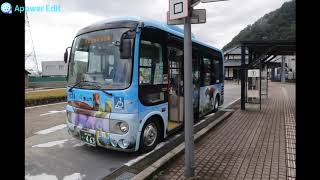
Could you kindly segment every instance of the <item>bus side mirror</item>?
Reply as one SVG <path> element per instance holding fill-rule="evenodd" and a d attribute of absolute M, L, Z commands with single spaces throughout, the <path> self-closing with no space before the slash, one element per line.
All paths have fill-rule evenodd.
<path fill-rule="evenodd" d="M 130 59 L 132 55 L 131 43 L 131 39 L 122 39 L 121 43 L 120 44 L 120 58 L 123 59 Z"/>
<path fill-rule="evenodd" d="M 67 63 L 68 61 L 68 54 L 69 56 L 68 49 L 71 47 L 67 47 L 65 52 L 64 55 L 64 62 Z"/>

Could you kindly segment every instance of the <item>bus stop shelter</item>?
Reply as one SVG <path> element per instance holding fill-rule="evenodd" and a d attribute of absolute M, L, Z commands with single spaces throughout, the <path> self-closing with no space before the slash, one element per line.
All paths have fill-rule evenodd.
<path fill-rule="evenodd" d="M 260 79 L 259 92 L 259 98 L 260 110 L 261 108 L 261 72 L 264 67 L 268 70 L 268 66 L 272 65 L 273 62 L 277 56 L 295 55 L 296 49 L 296 41 L 280 40 L 275 41 L 263 40 L 259 41 L 241 41 L 241 99 L 241 109 L 245 111 L 245 104 L 247 101 L 247 89 L 251 82 L 248 83 L 248 70 L 259 70 L 260 75 L 259 81 Z M 284 60 L 282 60 L 282 78 L 284 75 Z M 246 49 L 248 52 L 248 62 L 245 61 L 246 57 Z M 266 85 L 266 92 L 268 92 L 268 85 Z M 268 78 L 266 78 L 266 83 L 268 83 Z"/>

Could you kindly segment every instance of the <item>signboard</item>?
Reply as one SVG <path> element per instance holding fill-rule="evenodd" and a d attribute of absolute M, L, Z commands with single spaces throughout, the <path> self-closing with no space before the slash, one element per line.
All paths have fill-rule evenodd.
<path fill-rule="evenodd" d="M 183 18 L 188 16 L 188 0 L 169 0 L 169 20 L 171 20 Z"/>
<path fill-rule="evenodd" d="M 259 69 L 250 69 L 252 70 L 248 70 L 248 77 L 260 77 L 260 73 Z"/>
<path fill-rule="evenodd" d="M 248 90 L 247 93 L 247 97 L 250 98 L 259 98 L 259 90 Z"/>
<path fill-rule="evenodd" d="M 192 10 L 192 15 L 190 20 L 191 22 L 191 24 L 195 24 L 206 23 L 206 10 L 204 9 L 196 9 Z M 180 25 L 184 24 L 184 19 L 180 19 L 170 20 L 169 16 L 169 12 L 167 12 L 167 24 L 170 25 Z"/>

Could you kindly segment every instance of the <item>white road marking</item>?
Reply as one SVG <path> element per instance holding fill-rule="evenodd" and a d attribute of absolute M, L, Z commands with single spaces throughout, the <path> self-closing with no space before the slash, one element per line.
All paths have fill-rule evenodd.
<path fill-rule="evenodd" d="M 64 128 L 66 128 L 66 124 L 63 124 L 59 125 L 46 129 L 39 131 L 33 134 L 42 134 L 43 135 L 44 134 L 48 134 Z"/>
<path fill-rule="evenodd" d="M 235 100 L 231 102 L 225 106 L 222 107 L 222 109 L 226 109 L 227 108 L 234 103 L 240 99 L 242 99 L 240 98 L 242 97 L 238 98 Z"/>
<path fill-rule="evenodd" d="M 61 102 L 59 103 L 54 103 L 43 105 L 35 106 L 29 107 L 25 107 L 25 109 L 30 109 L 35 108 L 48 106 L 52 105 L 65 104 L 68 102 Z"/>
<path fill-rule="evenodd" d="M 41 144 L 31 146 L 34 147 L 52 147 L 58 145 L 60 146 L 58 147 L 63 147 L 63 143 L 64 143 L 70 139 L 63 139 L 65 140 L 53 141 Z"/>
<path fill-rule="evenodd" d="M 82 180 L 85 176 L 86 175 L 82 175 L 79 173 L 74 173 L 70 175 L 64 177 L 63 180 Z"/>
<path fill-rule="evenodd" d="M 66 110 L 64 110 L 58 111 L 54 110 L 52 111 L 48 111 L 48 113 L 40 114 L 40 116 L 43 116 L 57 113 L 66 112 Z"/>
<path fill-rule="evenodd" d="M 78 143 L 72 146 L 75 147 L 80 147 L 85 145 L 87 143 L 81 142 L 79 143 Z"/>
<path fill-rule="evenodd" d="M 25 176 L 25 179 L 28 180 L 45 180 L 43 179 L 48 180 L 58 180 L 58 178 L 54 175 L 50 175 L 43 173 L 38 175 L 32 176 L 29 174 Z"/>

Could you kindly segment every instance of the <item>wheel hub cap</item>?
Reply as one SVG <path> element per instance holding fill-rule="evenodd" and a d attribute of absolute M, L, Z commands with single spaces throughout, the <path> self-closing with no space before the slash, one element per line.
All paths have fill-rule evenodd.
<path fill-rule="evenodd" d="M 157 131 L 156 126 L 152 123 L 148 125 L 147 125 L 144 131 L 143 136 L 144 140 L 144 144 L 147 146 L 151 146 L 155 143 L 157 136 Z"/>

